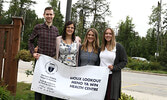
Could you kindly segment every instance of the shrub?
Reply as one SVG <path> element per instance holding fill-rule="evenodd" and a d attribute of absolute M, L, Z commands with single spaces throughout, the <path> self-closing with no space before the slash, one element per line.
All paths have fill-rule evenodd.
<path fill-rule="evenodd" d="M 134 98 L 124 93 L 121 93 L 121 99 L 118 100 L 134 100 Z"/>
<path fill-rule="evenodd" d="M 6 90 L 6 87 L 4 86 L 0 86 L 0 100 L 11 100 L 12 98 L 11 94 L 10 96 L 10 91 Z"/>
<path fill-rule="evenodd" d="M 128 64 L 125 66 L 132 69 L 133 70 L 161 70 L 164 68 L 159 64 L 161 63 L 155 62 L 148 62 L 135 59 L 133 59 L 129 57 L 128 60 Z"/>
<path fill-rule="evenodd" d="M 31 54 L 30 51 L 23 49 L 24 50 L 20 50 L 16 56 L 16 59 L 20 60 L 18 59 L 20 59 L 24 61 L 30 62 L 30 61 L 34 60 L 34 59 Z"/>
<path fill-rule="evenodd" d="M 159 64 L 161 63 L 155 62 L 151 62 L 150 65 L 150 69 L 153 70 L 162 70 L 164 68 Z"/>

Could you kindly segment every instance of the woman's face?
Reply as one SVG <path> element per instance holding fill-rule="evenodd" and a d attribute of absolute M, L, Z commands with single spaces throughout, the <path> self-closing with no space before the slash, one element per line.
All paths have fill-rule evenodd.
<path fill-rule="evenodd" d="M 95 34 L 91 31 L 89 31 L 87 35 L 87 39 L 89 43 L 93 43 L 95 39 Z"/>
<path fill-rule="evenodd" d="M 74 26 L 75 25 L 71 24 L 67 26 L 66 29 L 66 35 L 68 35 L 72 36 L 72 35 L 74 32 Z"/>
<path fill-rule="evenodd" d="M 107 29 L 105 33 L 105 39 L 108 43 L 109 42 L 112 40 L 112 33 L 110 29 Z"/>

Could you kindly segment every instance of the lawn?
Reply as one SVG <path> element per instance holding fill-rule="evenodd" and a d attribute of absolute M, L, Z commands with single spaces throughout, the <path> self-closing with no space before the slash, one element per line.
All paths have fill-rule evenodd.
<path fill-rule="evenodd" d="M 31 84 L 23 83 L 24 82 L 19 82 L 18 81 L 17 86 L 16 96 L 11 96 L 8 90 L 7 92 L 4 87 L 1 86 L 0 89 L 0 100 L 34 100 L 34 92 L 30 90 Z M 119 100 L 134 100 L 134 98 L 130 96 L 125 94 L 126 93 L 122 93 L 121 95 L 121 99 Z M 43 95 L 42 100 L 45 100 Z M 55 100 L 56 100 L 56 98 L 52 99 Z"/>

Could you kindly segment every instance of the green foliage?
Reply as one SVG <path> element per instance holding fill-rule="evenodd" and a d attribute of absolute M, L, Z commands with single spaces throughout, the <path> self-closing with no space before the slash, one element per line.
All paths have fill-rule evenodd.
<path fill-rule="evenodd" d="M 24 82 L 19 82 L 17 85 L 17 89 L 15 99 L 13 100 L 34 100 L 34 92 L 30 90 L 30 88 L 31 84 L 23 83 Z M 134 100 L 133 97 L 128 95 L 124 93 L 121 93 L 121 99 L 118 100 Z M 56 100 L 56 98 L 53 98 L 53 100 Z M 6 98 L 5 100 L 7 100 Z"/>
<path fill-rule="evenodd" d="M 26 70 L 26 72 L 25 72 L 28 78 L 29 75 L 33 75 L 34 70 L 35 66 L 35 65 L 34 61 L 31 65 L 32 65 L 32 70 Z"/>
<path fill-rule="evenodd" d="M 156 33 L 157 35 L 155 28 L 152 29 L 151 27 L 150 29 L 148 29 L 146 37 L 146 43 L 145 44 L 146 48 L 145 52 L 147 52 L 147 54 L 142 57 L 146 58 L 150 60 L 152 58 L 150 58 L 152 54 L 153 57 L 157 49 L 157 37 Z"/>
<path fill-rule="evenodd" d="M 158 3 L 158 6 L 153 6 L 152 10 L 152 14 L 149 17 L 149 23 L 152 27 L 152 29 L 153 30 L 149 31 L 150 29 L 148 30 L 147 35 L 148 45 L 147 47 L 148 51 L 147 51 L 150 57 L 151 57 L 150 55 L 154 56 L 155 52 L 158 53 L 159 53 L 159 56 L 155 59 L 161 64 L 159 65 L 163 66 L 163 70 L 166 70 L 167 72 L 167 52 L 166 54 L 167 48 L 167 34 L 166 36 L 167 32 L 167 16 L 166 18 L 167 13 L 167 9 L 163 9 L 166 8 L 166 5 L 164 4 L 165 5 Z M 163 16 L 165 17 L 161 17 L 161 21 L 160 19 L 160 16 Z M 158 40 L 159 38 L 159 42 Z M 159 25 L 160 24 L 162 25 Z"/>
<path fill-rule="evenodd" d="M 38 19 L 36 13 L 35 15 L 35 11 L 33 10 L 26 10 L 25 18 L 24 21 L 25 19 L 24 23 L 24 27 L 23 25 L 24 29 L 22 30 L 21 39 L 21 50 L 24 49 L 28 49 L 28 41 L 29 37 L 32 32 L 33 29 L 36 24 L 41 23 L 44 21 L 42 19 Z"/>
<path fill-rule="evenodd" d="M 149 62 L 150 69 L 153 70 L 163 70 L 162 64 L 161 66 L 159 62 L 151 62 L 150 64 Z"/>
<path fill-rule="evenodd" d="M 30 51 L 23 49 L 24 50 L 20 50 L 16 56 L 16 59 L 19 59 L 17 60 L 21 59 L 21 60 L 29 62 L 34 60 L 34 59 L 31 54 Z"/>
<path fill-rule="evenodd" d="M 10 91 L 6 90 L 6 87 L 4 86 L 0 86 L 0 100 L 11 100 L 12 98 L 10 94 Z"/>
<path fill-rule="evenodd" d="M 164 68 L 159 64 L 161 63 L 155 62 L 150 62 L 144 61 L 133 59 L 129 57 L 128 58 L 128 64 L 125 66 L 132 69 L 133 70 L 161 70 Z"/>
<path fill-rule="evenodd" d="M 54 11 L 55 15 L 54 19 L 53 20 L 53 25 L 57 27 L 59 32 L 59 34 L 61 34 L 63 30 L 64 21 L 63 20 L 64 17 L 63 16 L 61 13 L 60 8 L 60 4 L 59 0 L 48 0 L 48 2 L 52 7 Z"/>
<path fill-rule="evenodd" d="M 134 98 L 133 97 L 128 95 L 124 93 L 121 93 L 121 99 L 118 100 L 134 100 Z"/>
<path fill-rule="evenodd" d="M 105 17 L 111 15 L 111 11 L 109 9 L 109 2 L 108 2 L 105 0 L 78 0 L 77 3 L 73 4 L 72 9 L 71 19 L 77 23 L 76 26 L 77 26 L 76 33 L 76 34 L 80 36 L 83 41 L 83 39 L 84 37 L 87 29 L 91 27 L 95 28 L 101 35 L 105 29 L 105 28 L 109 26 L 105 21 Z M 92 16 L 94 18 L 89 18 Z"/>
<path fill-rule="evenodd" d="M 167 71 L 167 35 L 166 33 L 163 37 L 163 45 L 161 50 L 160 55 L 157 59 L 159 60 L 157 61 L 161 63 L 160 64 L 165 68 L 163 69 Z"/>
<path fill-rule="evenodd" d="M 13 100 L 34 100 L 34 92 L 30 90 L 31 84 L 23 83 L 24 82 L 20 82 L 17 84 L 17 88 L 16 95 L 14 98 L 16 98 Z"/>
<path fill-rule="evenodd" d="M 126 20 L 124 23 L 123 21 L 119 24 L 119 28 L 118 35 L 116 38 L 118 42 L 119 42 L 125 47 L 126 51 L 129 56 L 134 56 L 133 52 L 136 52 L 135 48 L 139 48 L 137 46 L 136 40 L 137 41 L 138 38 L 135 36 L 137 36 L 137 32 L 134 31 L 135 26 L 134 25 L 133 23 L 132 25 L 132 17 L 131 19 L 128 15 L 126 18 Z"/>

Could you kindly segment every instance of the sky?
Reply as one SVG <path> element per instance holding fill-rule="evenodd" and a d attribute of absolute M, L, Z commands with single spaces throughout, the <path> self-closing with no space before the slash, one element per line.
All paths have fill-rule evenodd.
<path fill-rule="evenodd" d="M 159 0 L 106 0 L 109 2 L 111 13 L 112 13 L 111 16 L 105 18 L 106 21 L 109 22 L 110 27 L 115 29 L 116 28 L 118 27 L 118 23 L 121 21 L 125 21 L 127 16 L 130 16 L 128 17 L 132 18 L 132 23 L 135 24 L 135 28 L 134 30 L 140 34 L 138 35 L 142 37 L 146 36 L 147 32 L 147 31 L 151 26 L 148 25 L 149 19 L 150 14 L 151 16 L 152 10 L 152 6 L 157 6 Z M 30 8 L 34 10 L 35 10 L 36 14 L 41 18 L 43 17 L 43 12 L 45 8 L 46 7 L 50 5 L 46 2 L 49 0 L 33 0 L 37 2 L 37 4 Z M 66 11 L 66 8 L 67 0 L 60 0 L 61 2 L 61 12 L 65 18 Z M 6 2 L 3 8 L 5 10 L 7 10 L 9 6 Z M 162 0 L 162 4 L 166 3 L 167 5 L 167 0 Z M 78 1 L 76 0 L 72 0 L 72 4 L 76 3 Z M 11 0 L 7 0 L 5 1 L 9 1 Z"/>

